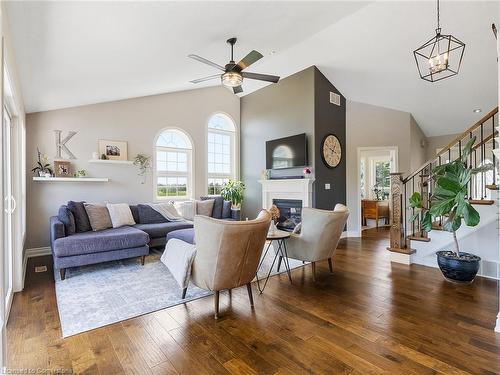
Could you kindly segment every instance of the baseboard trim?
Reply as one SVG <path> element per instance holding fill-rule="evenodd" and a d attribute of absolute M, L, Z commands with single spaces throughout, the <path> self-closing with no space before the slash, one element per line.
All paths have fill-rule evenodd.
<path fill-rule="evenodd" d="M 51 248 L 49 247 L 41 247 L 37 248 L 34 248 L 26 249 L 24 253 L 23 262 L 23 272 L 22 289 L 24 289 L 26 275 L 27 269 L 27 264 L 28 258 L 40 257 L 41 256 L 51 255 L 52 253 Z"/>
<path fill-rule="evenodd" d="M 357 231 L 345 231 L 341 233 L 341 238 L 356 237 L 361 237 L 359 232 Z"/>
<path fill-rule="evenodd" d="M 26 258 L 30 258 L 42 256 L 51 255 L 51 248 L 49 247 L 40 247 L 38 248 L 34 248 L 26 249 L 25 256 L 26 254 Z"/>

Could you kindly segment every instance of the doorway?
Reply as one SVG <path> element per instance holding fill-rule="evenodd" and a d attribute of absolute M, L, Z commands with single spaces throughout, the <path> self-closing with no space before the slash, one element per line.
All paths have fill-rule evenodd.
<path fill-rule="evenodd" d="M 390 198 L 391 194 L 390 187 L 390 173 L 396 172 L 398 168 L 398 149 L 394 146 L 389 146 L 385 147 L 374 147 L 358 148 L 358 196 L 359 202 L 358 206 L 360 222 L 359 221 L 360 235 L 361 237 L 364 231 L 372 228 L 376 229 L 379 228 L 383 229 L 390 225 Z"/>

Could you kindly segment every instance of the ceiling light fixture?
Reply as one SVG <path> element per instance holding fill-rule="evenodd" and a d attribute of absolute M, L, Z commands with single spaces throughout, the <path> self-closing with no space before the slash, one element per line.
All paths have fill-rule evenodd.
<path fill-rule="evenodd" d="M 239 72 L 234 71 L 230 71 L 221 75 L 221 80 L 223 85 L 227 87 L 236 87 L 241 85 L 243 81 L 243 77 L 242 76 Z"/>
<path fill-rule="evenodd" d="M 474 108 L 473 113 L 479 113 L 483 111 L 479 108 L 475 109 Z"/>
<path fill-rule="evenodd" d="M 435 82 L 458 74 L 462 61 L 465 48 L 465 44 L 452 35 L 441 34 L 440 21 L 440 15 L 439 0 L 437 0 L 437 22 L 436 35 L 413 52 L 419 73 L 421 78 L 430 82 Z"/>

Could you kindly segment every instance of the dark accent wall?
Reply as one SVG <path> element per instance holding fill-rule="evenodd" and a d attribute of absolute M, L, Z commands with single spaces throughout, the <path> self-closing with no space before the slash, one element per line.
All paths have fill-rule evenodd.
<path fill-rule="evenodd" d="M 314 135 L 315 151 L 314 155 L 315 177 L 315 190 L 314 199 L 316 208 L 327 209 L 333 209 L 336 203 L 346 204 L 346 99 L 335 87 L 321 72 L 317 67 L 314 67 L 314 104 L 315 108 L 314 121 Z M 329 134 L 334 134 L 340 141 L 342 148 L 342 158 L 340 164 L 336 167 L 332 169 L 327 167 L 323 161 L 321 156 L 322 148 L 322 140 Z M 341 97 L 341 105 L 339 106 L 330 103 L 330 92 L 338 93 Z M 330 184 L 330 190 L 325 189 L 325 184 Z"/>

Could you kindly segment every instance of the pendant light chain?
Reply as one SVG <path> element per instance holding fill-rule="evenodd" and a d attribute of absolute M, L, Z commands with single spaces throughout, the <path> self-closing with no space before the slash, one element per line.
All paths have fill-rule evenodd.
<path fill-rule="evenodd" d="M 440 4 L 439 0 L 437 0 L 437 27 L 436 31 L 439 35 L 441 30 L 440 25 Z"/>

